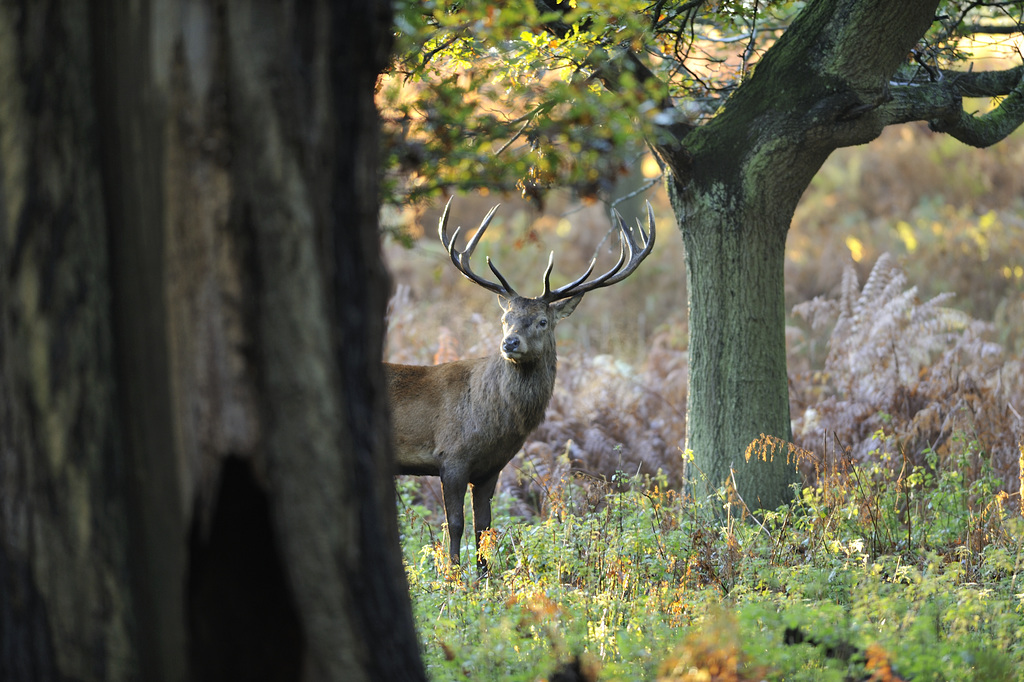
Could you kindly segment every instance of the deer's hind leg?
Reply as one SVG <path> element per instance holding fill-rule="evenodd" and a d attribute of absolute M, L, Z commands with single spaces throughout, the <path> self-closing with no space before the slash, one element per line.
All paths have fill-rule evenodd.
<path fill-rule="evenodd" d="M 484 531 L 490 529 L 492 516 L 491 503 L 500 471 L 479 484 L 473 484 L 473 500 L 474 526 L 477 555 L 477 561 L 478 571 L 484 575 L 488 569 L 487 563 L 481 555 L 480 550 L 480 543 Z"/>

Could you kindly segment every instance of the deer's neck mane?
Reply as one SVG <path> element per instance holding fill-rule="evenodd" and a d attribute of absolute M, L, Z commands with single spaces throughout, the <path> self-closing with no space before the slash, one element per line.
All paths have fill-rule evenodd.
<path fill-rule="evenodd" d="M 486 371 L 482 375 L 485 384 L 479 388 L 497 405 L 501 405 L 504 412 L 517 423 L 525 436 L 535 428 L 543 419 L 552 394 L 556 376 L 557 359 L 554 353 L 550 353 L 531 363 L 515 363 L 505 359 L 499 354 L 490 357 Z"/>

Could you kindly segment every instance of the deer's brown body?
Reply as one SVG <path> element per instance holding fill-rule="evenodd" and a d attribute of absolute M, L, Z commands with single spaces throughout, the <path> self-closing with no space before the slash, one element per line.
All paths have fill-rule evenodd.
<path fill-rule="evenodd" d="M 545 277 L 545 291 L 540 298 L 521 298 L 488 260 L 501 285 L 481 279 L 469 269 L 468 259 L 494 212 L 490 212 L 463 253 L 453 249 L 457 232 L 449 241 L 445 232 L 448 213 L 447 206 L 440 224 L 441 239 L 455 264 L 468 278 L 497 293 L 502 310 L 503 337 L 498 354 L 432 366 L 384 364 L 390 400 L 398 473 L 440 476 L 453 563 L 459 563 L 464 524 L 463 502 L 469 484 L 473 486 L 474 529 L 478 548 L 482 533 L 491 526 L 491 501 L 500 472 L 517 453 L 531 432 L 543 419 L 554 388 L 557 361 L 554 329 L 559 321 L 570 315 L 587 291 L 611 284 L 627 277 L 654 246 L 653 214 L 649 211 L 649 235 L 641 252 L 619 217 L 619 227 L 629 247 L 629 262 L 624 269 L 625 245 L 618 264 L 608 273 L 586 283 L 594 263 L 582 278 L 553 291 L 549 288 L 550 260 Z M 487 567 L 478 557 L 482 570 Z"/>
<path fill-rule="evenodd" d="M 498 355 L 450 363 L 431 367 L 394 365 L 385 367 L 393 403 L 397 407 L 394 428 L 399 469 L 402 474 L 442 476 L 442 471 L 454 474 L 475 485 L 481 484 L 501 470 L 511 459 L 542 419 L 553 389 L 555 370 L 537 363 L 527 366 L 513 365 Z M 446 415 L 465 417 L 466 421 L 445 420 Z M 477 458 L 463 456 L 466 451 L 481 454 Z"/>

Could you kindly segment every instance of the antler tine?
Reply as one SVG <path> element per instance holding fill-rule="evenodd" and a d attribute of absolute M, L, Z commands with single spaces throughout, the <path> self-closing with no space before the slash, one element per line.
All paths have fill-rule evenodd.
<path fill-rule="evenodd" d="M 545 292 L 540 298 L 548 303 L 561 299 L 583 294 L 595 289 L 612 285 L 628 277 L 651 252 L 655 241 L 655 224 L 653 210 L 649 202 L 647 202 L 648 224 L 648 233 L 644 234 L 643 228 L 638 219 L 638 231 L 642 239 L 643 247 L 639 246 L 620 214 L 613 209 L 614 218 L 619 230 L 620 257 L 617 263 L 607 272 L 591 281 L 586 282 L 593 270 L 597 259 L 593 260 L 583 276 L 555 290 L 550 290 L 549 281 L 551 266 L 551 258 L 545 276 Z"/>
<path fill-rule="evenodd" d="M 550 275 L 553 269 L 554 250 L 549 255 L 548 264 L 544 276 L 544 291 L 539 299 L 549 301 L 558 300 L 563 292 L 577 286 L 586 280 L 591 275 L 596 264 L 596 257 L 592 259 L 587 269 L 584 274 L 572 282 L 554 290 L 550 289 Z M 620 262 L 618 267 L 620 267 L 622 261 L 620 248 Z"/>
<path fill-rule="evenodd" d="M 518 295 L 508 282 L 502 275 L 491 261 L 490 257 L 486 257 L 486 262 L 488 266 L 504 287 L 506 294 L 512 297 L 516 297 Z"/>
<path fill-rule="evenodd" d="M 448 253 L 453 264 L 466 278 L 499 295 L 514 297 L 518 295 L 487 257 L 487 264 L 502 284 L 496 283 L 483 278 L 474 273 L 470 266 L 470 258 L 484 232 L 488 226 L 500 204 L 493 207 L 485 216 L 464 250 L 460 252 L 456 250 L 455 245 L 462 226 L 456 228 L 450 239 L 447 234 L 447 224 L 453 196 L 446 204 L 439 222 L 439 235 L 442 243 Z"/>
<path fill-rule="evenodd" d="M 501 204 L 497 204 L 490 209 L 481 222 L 474 235 L 468 244 L 464 252 L 468 258 L 472 254 L 493 217 L 500 205 Z"/>
<path fill-rule="evenodd" d="M 454 241 L 454 239 L 449 239 L 446 233 L 451 204 L 455 196 L 452 196 L 446 203 L 439 221 L 439 236 L 446 251 L 451 252 L 451 245 Z M 456 228 L 456 235 L 457 233 L 460 228 Z"/>
<path fill-rule="evenodd" d="M 554 251 L 552 250 L 549 254 L 549 258 L 544 275 L 544 290 L 541 297 L 542 299 L 551 294 L 550 283 L 550 278 L 553 268 Z"/>

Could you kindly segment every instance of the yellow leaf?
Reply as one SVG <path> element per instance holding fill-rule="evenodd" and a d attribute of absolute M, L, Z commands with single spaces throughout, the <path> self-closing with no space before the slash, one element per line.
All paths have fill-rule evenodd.
<path fill-rule="evenodd" d="M 907 250 L 911 254 L 915 252 L 918 244 L 913 228 L 905 221 L 900 220 L 897 224 L 896 227 L 900 237 L 904 243 Z"/>
<path fill-rule="evenodd" d="M 864 255 L 864 247 L 862 242 L 858 239 L 852 236 L 847 236 L 845 242 L 850 251 L 852 259 L 856 262 L 860 262 Z"/>

